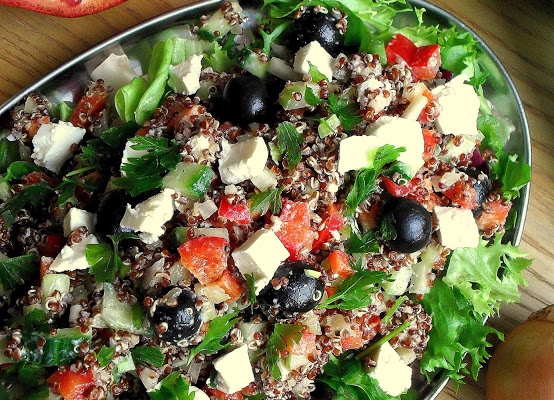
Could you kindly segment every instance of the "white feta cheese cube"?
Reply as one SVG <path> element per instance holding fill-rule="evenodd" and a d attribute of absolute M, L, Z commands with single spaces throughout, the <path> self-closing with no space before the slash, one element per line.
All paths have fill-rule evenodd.
<path fill-rule="evenodd" d="M 247 345 L 243 345 L 239 347 L 213 361 L 213 365 L 217 373 L 217 384 L 225 393 L 236 393 L 247 386 L 254 381 L 254 377 L 248 354 Z"/>
<path fill-rule="evenodd" d="M 252 178 L 254 176 L 259 175 L 264 168 L 268 158 L 269 152 L 266 144 L 263 138 L 259 137 L 253 137 L 230 145 L 224 152 L 220 160 L 219 167 L 219 171 L 221 179 L 225 184 L 236 184 Z"/>
<path fill-rule="evenodd" d="M 32 139 L 33 149 L 32 157 L 37 165 L 45 168 L 53 172 L 58 173 L 64 163 L 72 157 L 73 153 L 71 149 L 72 145 L 77 144 L 83 139 L 86 131 L 85 129 L 73 126 L 71 123 L 61 121 L 58 123 L 44 124 L 40 126 L 36 134 Z"/>
<path fill-rule="evenodd" d="M 76 229 L 83 226 L 87 229 L 88 233 L 94 233 L 94 214 L 76 207 L 72 207 L 68 212 L 64 218 L 63 225 L 64 232 L 64 236 L 67 237 Z"/>
<path fill-rule="evenodd" d="M 434 209 L 438 224 L 438 233 L 442 245 L 448 248 L 453 249 L 464 247 L 476 248 L 479 243 L 479 231 L 471 210 L 452 207 L 444 207 L 436 206 Z"/>
<path fill-rule="evenodd" d="M 261 191 L 265 191 L 276 187 L 278 182 L 275 173 L 271 170 L 265 167 L 260 173 L 251 177 L 251 181 L 257 189 Z"/>
<path fill-rule="evenodd" d="M 175 92 L 185 95 L 191 95 L 197 92 L 200 87 L 200 76 L 202 68 L 201 62 L 203 57 L 202 55 L 193 54 L 178 65 L 170 67 L 168 83 Z"/>
<path fill-rule="evenodd" d="M 472 85 L 464 83 L 468 78 L 463 74 L 456 77 L 450 81 L 433 89 L 432 92 L 436 97 L 441 109 L 439 115 L 436 119 L 436 124 L 441 133 L 445 134 L 478 136 L 477 121 L 480 105 L 480 100 Z"/>
<path fill-rule="evenodd" d="M 209 199 L 204 202 L 198 202 L 194 203 L 193 210 L 193 214 L 199 213 L 198 214 L 203 217 L 201 218 L 207 219 L 219 210 L 217 206 L 213 200 Z"/>
<path fill-rule="evenodd" d="M 70 245 L 65 245 L 61 250 L 52 263 L 49 268 L 50 271 L 57 272 L 69 271 L 87 269 L 90 267 L 86 259 L 85 253 L 87 244 L 98 244 L 99 242 L 94 235 L 88 235 L 83 238 L 81 242 Z"/>
<path fill-rule="evenodd" d="M 116 91 L 133 80 L 137 75 L 132 66 L 128 56 L 124 54 L 118 55 L 111 53 L 106 59 L 91 72 L 91 78 L 95 81 L 101 78 L 108 85 L 112 87 Z"/>
<path fill-rule="evenodd" d="M 197 387 L 192 385 L 190 385 L 188 390 L 189 394 L 194 393 L 194 400 L 210 400 L 210 397 L 203 391 Z"/>
<path fill-rule="evenodd" d="M 410 388 L 411 384 L 412 370 L 402 359 L 398 353 L 393 349 L 389 342 L 386 342 L 381 345 L 376 353 L 372 358 L 376 362 L 376 366 L 369 369 L 369 376 L 377 380 L 381 389 L 391 396 L 399 396 Z"/>
<path fill-rule="evenodd" d="M 465 177 L 466 174 L 462 173 L 464 172 L 449 171 L 443 174 L 440 179 L 439 182 L 444 188 L 448 188 L 455 184 L 457 181 Z"/>
<path fill-rule="evenodd" d="M 251 236 L 239 247 L 232 254 L 235 264 L 244 277 L 248 274 L 253 274 L 255 281 L 256 293 L 259 293 L 261 290 L 273 276 L 279 265 L 288 258 L 290 254 L 273 231 L 266 229 L 260 229 Z"/>
<path fill-rule="evenodd" d="M 164 189 L 163 191 L 138 204 L 134 208 L 128 204 L 124 215 L 120 223 L 121 227 L 131 229 L 137 233 L 143 242 L 150 244 L 154 242 L 164 233 L 163 225 L 172 218 L 176 208 L 174 198 L 175 191 L 168 189 Z"/>
<path fill-rule="evenodd" d="M 295 56 L 293 67 L 295 71 L 304 74 L 308 74 L 310 69 L 310 64 L 317 68 L 317 70 L 329 80 L 331 80 L 333 71 L 334 59 L 321 45 L 318 41 L 312 41 L 305 46 L 299 49 Z"/>
<path fill-rule="evenodd" d="M 362 136 L 350 136 L 340 141 L 339 148 L 338 172 L 342 174 L 352 170 L 356 170 L 370 166 L 376 151 L 381 145 L 381 143 L 376 137 L 364 135 Z"/>

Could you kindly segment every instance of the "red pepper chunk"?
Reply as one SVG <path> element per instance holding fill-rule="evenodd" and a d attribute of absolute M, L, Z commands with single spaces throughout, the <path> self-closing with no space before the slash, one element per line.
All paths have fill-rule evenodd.
<path fill-rule="evenodd" d="M 291 354 L 298 355 L 307 355 L 315 353 L 317 351 L 316 342 L 316 334 L 309 332 L 307 333 L 303 333 L 299 341 L 287 349 Z"/>
<path fill-rule="evenodd" d="M 344 224 L 344 218 L 338 207 L 334 204 L 330 204 L 327 208 L 326 212 L 324 216 L 323 228 L 318 233 L 318 238 L 314 243 L 312 249 L 313 251 L 319 249 L 323 243 L 327 242 L 332 236 L 332 232 L 341 229 Z"/>
<path fill-rule="evenodd" d="M 300 202 L 286 201 L 279 216 L 281 222 L 279 228 L 275 233 L 290 254 L 289 260 L 299 260 L 305 258 L 305 255 L 312 250 L 313 245 L 318 236 L 311 225 L 311 213 L 308 202 Z"/>
<path fill-rule="evenodd" d="M 227 197 L 223 196 L 220 203 L 218 214 L 221 217 L 225 218 L 230 221 L 234 222 L 240 225 L 246 225 L 252 222 L 252 217 L 250 209 L 246 203 L 240 201 L 235 203 L 231 203 Z"/>
<path fill-rule="evenodd" d="M 245 290 L 242 281 L 230 272 L 227 268 L 215 282 L 215 284 L 222 288 L 229 297 L 229 299 L 225 302 L 233 302 L 239 299 Z"/>
<path fill-rule="evenodd" d="M 225 270 L 227 266 L 229 244 L 227 240 L 221 237 L 207 236 L 202 236 L 188 240 L 178 247 L 178 251 L 181 257 L 181 264 L 187 269 L 197 278 L 200 283 L 205 284 L 217 281 Z"/>
<path fill-rule="evenodd" d="M 100 112 L 105 108 L 108 96 L 108 93 L 105 88 L 104 85 L 97 82 L 91 85 L 87 92 L 81 97 L 69 119 L 72 124 L 77 127 L 87 128 L 92 124 L 92 120 L 99 115 Z"/>
<path fill-rule="evenodd" d="M 90 392 L 95 385 L 92 370 L 90 369 L 85 372 L 75 372 L 66 367 L 64 367 L 53 373 L 47 380 L 48 384 L 66 400 L 88 400 Z"/>
<path fill-rule="evenodd" d="M 422 46 L 418 47 L 407 37 L 398 32 L 387 44 L 385 48 L 388 64 L 396 64 L 400 59 L 404 61 L 411 71 L 415 81 L 433 79 L 436 75 L 441 65 L 440 49 L 440 45 L 436 44 Z"/>

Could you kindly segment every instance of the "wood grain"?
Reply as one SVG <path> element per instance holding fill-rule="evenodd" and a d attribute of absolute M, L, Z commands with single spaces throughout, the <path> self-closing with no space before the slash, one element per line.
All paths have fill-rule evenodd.
<path fill-rule="evenodd" d="M 552 242 L 554 235 L 554 175 L 551 170 L 554 157 L 554 54 L 554 2 L 547 0 L 460 0 L 456 1 L 432 0 L 432 2 L 448 11 L 466 23 L 482 37 L 497 55 L 512 78 L 524 104 L 532 139 L 533 168 L 531 196 L 522 248 L 534 258 L 534 264 L 524 273 L 530 285 L 523 288 L 520 302 L 502 307 L 500 315 L 490 321 L 491 325 L 505 332 L 526 319 L 531 312 L 547 304 L 554 303 L 554 256 Z M 70 58 L 116 33 L 154 16 L 192 2 L 188 0 L 129 0 L 119 6 L 95 15 L 73 19 L 66 19 L 42 15 L 24 10 L 0 6 L 0 104 Z M 469 379 L 456 391 L 451 383 L 439 397 L 440 400 L 484 400 L 485 367 L 476 383 Z"/>

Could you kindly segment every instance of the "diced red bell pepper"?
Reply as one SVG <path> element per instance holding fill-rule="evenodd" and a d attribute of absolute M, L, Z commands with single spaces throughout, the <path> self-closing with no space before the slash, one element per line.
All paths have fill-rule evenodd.
<path fill-rule="evenodd" d="M 313 245 L 318 236 L 311 225 L 312 217 L 308 202 L 300 202 L 286 201 L 283 206 L 279 218 L 281 222 L 278 230 L 275 232 L 278 237 L 290 254 L 289 260 L 298 260 L 304 258 L 307 253 L 312 250 Z"/>
<path fill-rule="evenodd" d="M 252 217 L 251 212 L 249 207 L 245 201 L 240 201 L 231 203 L 227 197 L 223 196 L 220 203 L 218 214 L 221 217 L 225 218 L 230 221 L 234 222 L 241 225 L 246 225 L 252 222 Z"/>
<path fill-rule="evenodd" d="M 418 117 L 418 122 L 422 123 L 420 124 L 425 124 L 433 122 L 434 120 L 439 114 L 438 110 L 434 110 L 433 115 L 431 116 L 430 117 L 427 113 L 427 109 L 433 101 L 436 101 L 436 96 L 427 88 L 425 88 L 421 94 L 425 97 L 427 98 L 427 103 L 425 107 L 420 113 Z"/>
<path fill-rule="evenodd" d="M 99 83 L 94 83 L 80 99 L 69 119 L 72 124 L 77 127 L 87 128 L 91 125 L 94 118 L 98 117 L 99 113 L 105 108 L 108 96 L 108 93 L 103 85 Z"/>
<path fill-rule="evenodd" d="M 402 185 L 397 184 L 391 179 L 385 176 L 382 176 L 382 182 L 384 187 L 389 193 L 395 197 L 405 197 L 413 190 L 413 186 L 412 181 L 410 181 Z"/>
<path fill-rule="evenodd" d="M 476 222 L 479 229 L 481 231 L 488 233 L 494 232 L 497 228 L 505 223 L 507 217 L 511 207 L 511 203 L 506 203 L 500 199 L 498 200 L 488 201 L 483 204 L 483 212 L 477 217 Z"/>
<path fill-rule="evenodd" d="M 411 70 L 414 81 L 430 79 L 435 77 L 441 65 L 440 49 L 440 45 L 436 44 L 422 46 L 418 47 L 408 38 L 400 33 L 397 33 L 387 44 L 385 48 L 388 63 L 391 64 L 397 63 L 399 59 L 403 60 Z"/>
<path fill-rule="evenodd" d="M 326 212 L 323 218 L 323 228 L 318 232 L 318 236 L 317 240 L 313 243 L 312 251 L 319 249 L 323 243 L 327 242 L 332 236 L 332 232 L 339 230 L 343 227 L 344 223 L 344 217 L 341 212 L 337 205 L 331 203 L 327 208 Z"/>
<path fill-rule="evenodd" d="M 340 341 L 341 343 L 342 350 L 345 351 L 352 349 L 356 349 L 360 348 L 364 345 L 363 340 L 359 331 L 355 331 L 356 335 L 352 335 L 347 337 L 342 337 Z"/>
<path fill-rule="evenodd" d="M 187 269 L 203 284 L 214 282 L 220 277 L 227 267 L 228 253 L 228 248 L 229 244 L 227 240 L 221 237 L 204 236 L 193 238 L 185 242 L 177 248 L 181 258 L 181 264 Z"/>
<path fill-rule="evenodd" d="M 245 290 L 244 286 L 241 280 L 230 272 L 227 268 L 215 282 L 219 287 L 221 287 L 230 298 L 225 302 L 233 302 L 239 299 Z"/>
<path fill-rule="evenodd" d="M 477 207 L 476 196 L 476 192 L 474 188 L 468 185 L 462 180 L 458 180 L 458 181 L 444 191 L 443 194 L 454 203 L 458 206 L 467 209 L 473 209 Z"/>
<path fill-rule="evenodd" d="M 127 0 L 43 0 L 39 1 L 35 0 L 0 0 L 0 4 L 17 7 L 33 11 L 56 16 L 73 18 L 93 14 L 105 10 L 123 2 Z"/>
<path fill-rule="evenodd" d="M 434 153 L 436 145 L 436 144 L 433 131 L 428 129 L 422 129 L 424 142 L 424 147 L 423 160 L 427 161 L 431 158 Z"/>
<path fill-rule="evenodd" d="M 48 384 L 66 400 L 88 400 L 90 392 L 95 385 L 93 373 L 91 369 L 89 369 L 85 372 L 79 372 L 73 371 L 66 367 L 63 367 L 52 374 L 47 380 Z"/>
<path fill-rule="evenodd" d="M 322 263 L 322 267 L 326 269 L 331 275 L 336 275 L 341 278 L 345 278 L 354 272 L 351 266 L 351 262 L 350 258 L 348 254 L 341 250 L 335 249 L 329 255 Z"/>

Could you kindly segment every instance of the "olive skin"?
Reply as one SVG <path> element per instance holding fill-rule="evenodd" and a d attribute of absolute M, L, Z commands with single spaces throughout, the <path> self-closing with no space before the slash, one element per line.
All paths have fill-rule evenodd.
<path fill-rule="evenodd" d="M 152 315 L 151 320 L 155 325 L 155 329 L 160 339 L 166 342 L 174 344 L 184 341 L 189 340 L 197 335 L 202 324 L 202 318 L 195 306 L 196 300 L 196 296 L 191 290 L 174 286 L 170 286 L 163 291 L 154 303 L 151 312 Z M 160 329 L 161 325 L 164 328 Z"/>
<path fill-rule="evenodd" d="M 396 237 L 384 241 L 388 246 L 396 251 L 404 253 L 411 253 L 420 250 L 429 243 L 433 229 L 431 215 L 421 204 L 414 200 L 402 197 L 393 197 L 385 203 L 380 213 L 381 227 L 386 219 L 389 222 L 396 233 Z"/>
<path fill-rule="evenodd" d="M 118 189 L 107 192 L 102 198 L 99 203 L 97 210 L 95 232 L 102 236 L 126 233 L 132 233 L 131 229 L 121 227 L 120 223 L 125 213 L 127 204 L 129 203 L 133 204 L 135 201 L 132 196 L 128 194 L 126 190 L 122 189 Z"/>
<path fill-rule="evenodd" d="M 472 167 L 468 167 L 463 171 L 469 176 L 475 179 L 476 182 L 473 187 L 476 193 L 475 199 L 477 206 L 472 211 L 474 217 L 477 217 L 483 212 L 482 205 L 487 199 L 492 189 L 492 185 L 490 180 L 488 176 L 483 172 L 477 169 Z"/>
<path fill-rule="evenodd" d="M 272 282 L 265 286 L 257 297 L 258 302 L 263 312 L 270 318 L 274 317 L 280 319 L 292 318 L 299 313 L 308 312 L 318 305 L 323 296 L 325 285 L 318 277 L 319 273 L 308 263 L 301 261 L 283 263 L 276 271 L 273 277 L 272 281 L 278 280 L 282 283 L 275 288 Z"/>
<path fill-rule="evenodd" d="M 265 122 L 268 117 L 268 111 L 270 102 L 266 87 L 261 79 L 253 75 L 239 75 L 230 79 L 225 86 L 223 92 L 223 106 L 225 107 L 226 117 L 234 123 L 244 127 L 253 122 Z"/>
<path fill-rule="evenodd" d="M 294 21 L 290 29 L 289 46 L 294 52 L 315 40 L 323 47 L 331 56 L 336 57 L 344 47 L 344 39 L 343 34 L 336 28 L 337 20 L 333 16 L 322 12 L 315 12 L 313 7 L 307 9 L 299 18 Z"/>

